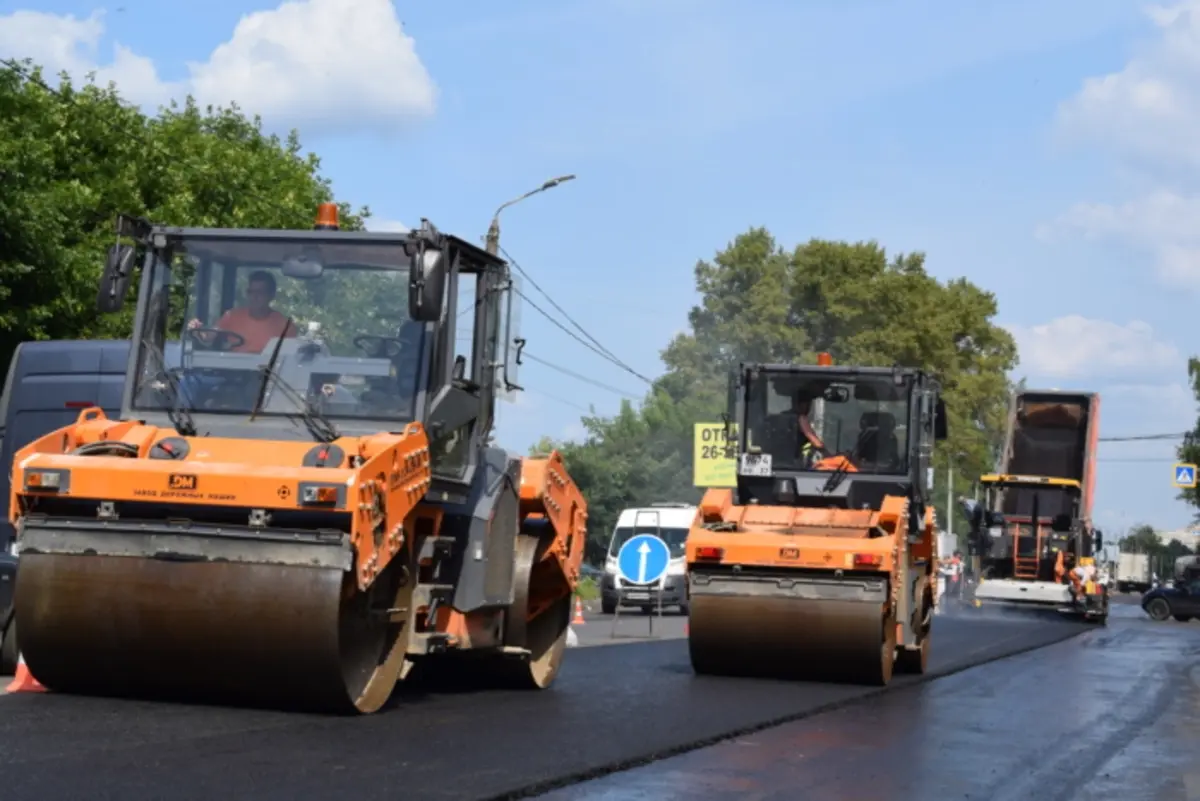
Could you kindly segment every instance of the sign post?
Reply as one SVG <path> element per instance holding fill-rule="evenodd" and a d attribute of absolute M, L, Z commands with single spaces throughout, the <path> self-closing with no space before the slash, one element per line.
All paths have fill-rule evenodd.
<path fill-rule="evenodd" d="M 1174 465 L 1173 481 L 1175 488 L 1195 488 L 1197 485 L 1197 465 L 1188 463 L 1180 463 Z"/>
<path fill-rule="evenodd" d="M 611 637 L 615 637 L 622 603 L 627 592 L 640 601 L 642 595 L 649 604 L 651 585 L 660 584 L 657 602 L 659 617 L 662 613 L 662 591 L 661 583 L 667 572 L 670 560 L 670 550 L 664 540 L 652 534 L 636 534 L 622 545 L 617 556 L 618 594 Z M 653 614 L 649 614 L 649 636 L 653 636 Z"/>

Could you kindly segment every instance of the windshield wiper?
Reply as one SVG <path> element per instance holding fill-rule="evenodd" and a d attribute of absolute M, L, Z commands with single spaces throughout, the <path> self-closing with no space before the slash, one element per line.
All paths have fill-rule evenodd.
<path fill-rule="evenodd" d="M 143 338 L 141 342 L 146 351 L 153 356 L 157 364 L 156 370 L 166 384 L 170 391 L 166 394 L 169 405 L 166 413 L 176 432 L 182 436 L 196 436 L 197 430 L 188 406 L 182 402 L 186 394 L 183 390 L 178 378 L 167 369 L 164 359 L 149 341 Z"/>
<path fill-rule="evenodd" d="M 260 411 L 265 398 L 268 382 L 272 381 L 300 410 L 299 416 L 311 435 L 319 442 L 330 443 L 340 438 L 341 434 L 333 424 L 305 397 L 292 387 L 276 372 L 275 367 L 284 337 L 280 337 L 268 363 L 260 368 L 263 372 L 263 379 L 250 417 L 253 421 Z M 284 327 L 285 332 L 291 324 L 290 316 Z M 288 415 L 289 419 L 293 419 L 294 415 Z"/>
<path fill-rule="evenodd" d="M 834 454 L 842 457 L 842 461 L 831 475 L 822 488 L 822 494 L 828 494 L 837 488 L 849 471 L 850 459 L 858 450 L 866 438 L 867 434 L 877 430 L 872 427 L 861 431 L 854 445 L 848 450 Z"/>

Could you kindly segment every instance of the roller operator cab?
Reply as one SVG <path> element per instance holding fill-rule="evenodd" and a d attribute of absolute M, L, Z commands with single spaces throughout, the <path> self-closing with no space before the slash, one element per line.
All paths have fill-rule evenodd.
<path fill-rule="evenodd" d="M 425 222 L 404 234 L 338 231 L 336 205 L 324 204 L 312 231 L 183 229 L 121 217 L 117 235 L 133 240 L 110 249 L 99 297 L 101 311 L 118 311 L 135 276 L 139 283 L 120 421 L 95 408 L 82 410 L 76 423 L 35 440 L 15 454 L 10 512 L 22 550 L 15 606 L 24 657 L 34 675 L 53 691 L 206 699 L 347 712 L 376 712 L 410 671 L 466 661 L 476 670 L 538 689 L 550 685 L 561 662 L 584 545 L 586 505 L 557 454 L 524 460 L 489 444 L 496 400 L 513 392 L 521 341 L 510 328 L 513 287 L 506 262 Z"/>
<path fill-rule="evenodd" d="M 946 414 L 936 381 L 920 370 L 900 368 L 834 367 L 824 353 L 815 366 L 742 364 L 731 382 L 729 422 L 738 424 L 736 487 L 707 490 L 686 545 L 690 600 L 689 646 L 693 666 L 698 673 L 742 674 L 887 684 L 894 670 L 924 672 L 931 646 L 936 547 L 931 491 L 933 442 L 946 436 Z"/>
<path fill-rule="evenodd" d="M 685 548 L 688 532 L 696 516 L 697 507 L 691 504 L 664 502 L 645 507 L 624 509 L 619 516 L 608 547 L 604 572 L 601 582 L 601 600 L 603 614 L 613 614 L 619 605 L 639 608 L 646 612 L 656 611 L 660 608 L 675 607 L 683 614 L 688 614 Z M 670 552 L 666 573 L 660 580 L 649 585 L 628 584 L 622 581 L 618 564 L 618 556 L 623 545 L 634 537 L 643 534 L 653 535 L 663 540 Z"/>
<path fill-rule="evenodd" d="M 975 607 L 1001 606 L 1045 608 L 1092 620 L 1105 621 L 1108 610 L 1108 592 L 1098 573 L 1078 588 L 1070 580 L 1070 571 L 1079 566 L 1096 568 L 1096 556 L 1103 548 L 1103 533 L 1093 528 L 1082 512 L 1084 488 L 1079 480 L 1038 476 L 990 474 L 979 478 L 985 494 L 982 505 L 965 499 L 962 503 L 970 525 L 970 547 L 979 566 L 979 580 L 974 587 L 972 602 Z"/>

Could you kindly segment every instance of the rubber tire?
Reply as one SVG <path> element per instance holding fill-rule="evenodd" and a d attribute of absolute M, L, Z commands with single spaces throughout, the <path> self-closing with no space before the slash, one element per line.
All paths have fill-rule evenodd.
<path fill-rule="evenodd" d="M 7 676 L 15 674 L 19 659 L 19 647 L 17 637 L 15 617 L 10 620 L 9 625 L 0 644 L 0 675 Z"/>
<path fill-rule="evenodd" d="M 925 674 L 928 669 L 928 663 L 931 649 L 932 631 L 928 631 L 922 638 L 920 647 L 914 651 L 906 648 L 898 648 L 896 654 L 895 671 L 902 674 L 919 675 Z"/>
<path fill-rule="evenodd" d="M 602 614 L 609 615 L 615 614 L 617 605 L 615 601 L 607 601 L 602 599 L 601 605 Z"/>
<path fill-rule="evenodd" d="M 1181 623 L 1185 623 L 1190 621 L 1192 619 L 1190 615 L 1176 614 L 1173 616 L 1175 620 Z"/>
<path fill-rule="evenodd" d="M 1168 619 L 1172 615 L 1168 601 L 1161 598 L 1157 598 L 1150 601 L 1145 610 L 1150 619 L 1158 622 L 1162 622 Z"/>

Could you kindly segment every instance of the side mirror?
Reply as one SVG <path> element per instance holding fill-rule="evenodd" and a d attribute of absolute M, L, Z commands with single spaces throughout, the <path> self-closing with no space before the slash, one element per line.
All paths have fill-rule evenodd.
<path fill-rule="evenodd" d="M 437 322 L 441 317 L 446 281 L 446 258 L 443 252 L 422 243 L 411 260 L 409 290 L 409 314 L 412 319 L 419 322 Z"/>
<path fill-rule="evenodd" d="M 108 249 L 105 263 L 100 281 L 97 303 L 97 310 L 101 313 L 112 313 L 120 310 L 123 306 L 132 277 L 136 248 L 130 245 L 116 244 Z"/>
<path fill-rule="evenodd" d="M 934 413 L 934 435 L 935 441 L 941 441 L 947 439 L 948 435 L 948 427 L 945 404 L 943 399 L 939 397 L 936 401 Z"/>
<path fill-rule="evenodd" d="M 1102 531 L 1096 529 L 1093 534 L 1093 549 L 1094 553 L 1098 553 L 1103 550 L 1104 544 L 1104 540 Z"/>
<path fill-rule="evenodd" d="M 1069 514 L 1059 514 L 1054 517 L 1051 522 L 1051 529 L 1056 532 L 1067 532 L 1071 530 L 1072 519 Z"/>

